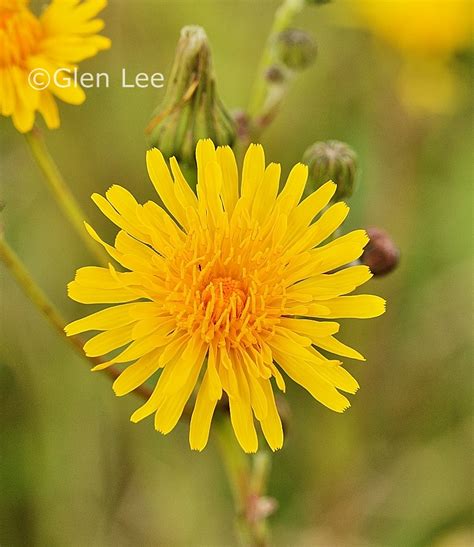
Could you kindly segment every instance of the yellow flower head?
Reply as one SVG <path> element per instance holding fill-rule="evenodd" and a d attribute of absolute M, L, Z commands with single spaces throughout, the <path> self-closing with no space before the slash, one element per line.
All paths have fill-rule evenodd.
<path fill-rule="evenodd" d="M 369 28 L 378 36 L 394 47 L 409 55 L 434 56 L 449 56 L 457 50 L 468 45 L 472 38 L 473 9 L 471 0 L 357 0 L 350 3 L 358 12 Z"/>
<path fill-rule="evenodd" d="M 240 186 L 234 154 L 229 147 L 215 148 L 211 140 L 201 140 L 196 149 L 198 173 L 197 195 L 190 189 L 174 157 L 170 159 L 171 172 L 158 149 L 147 152 L 148 173 L 166 209 L 150 201 L 141 206 L 126 189 L 113 185 L 103 197 L 94 193 L 93 200 L 103 213 L 120 228 L 114 246 L 106 244 L 89 225 L 88 231 L 127 272 L 97 267 L 80 268 L 69 286 L 69 296 L 77 302 L 118 304 L 67 325 L 68 336 L 87 331 L 101 331 L 83 346 L 88 356 L 100 356 L 125 348 L 96 370 L 118 363 L 130 363 L 113 384 L 118 396 L 131 392 L 162 369 L 151 398 L 130 417 L 134 423 L 154 413 L 156 430 L 166 434 L 174 428 L 195 388 L 197 393 L 190 426 L 190 448 L 201 450 L 206 446 L 215 406 L 225 391 L 229 400 L 231 422 L 239 443 L 246 452 L 256 452 L 258 444 L 254 418 L 258 420 L 269 445 L 274 451 L 283 445 L 283 432 L 273 393 L 272 377 L 280 390 L 286 390 L 282 371 L 330 409 L 341 412 L 351 405 L 339 390 L 354 394 L 359 385 L 337 360 L 327 358 L 320 350 L 360 360 L 364 357 L 335 338 L 340 325 L 333 320 L 342 317 L 363 318 L 376 317 L 384 312 L 384 300 L 372 295 L 345 296 L 372 276 L 367 266 L 342 267 L 359 258 L 368 239 L 364 230 L 357 230 L 320 246 L 345 221 L 349 208 L 341 202 L 327 208 L 337 186 L 330 181 L 300 203 L 307 177 L 307 166 L 296 164 L 279 194 L 280 165 L 272 163 L 266 166 L 263 147 L 251 144 L 245 156 Z"/>
<path fill-rule="evenodd" d="M 352 0 L 349 4 L 355 11 L 360 22 L 371 30 L 375 36 L 397 50 L 402 56 L 403 62 L 397 84 L 401 100 L 412 113 L 447 113 L 456 109 L 463 99 L 463 82 L 457 76 L 450 61 L 454 55 L 472 44 L 473 30 L 473 17 L 472 0 Z"/>
<path fill-rule="evenodd" d="M 36 111 L 40 112 L 49 128 L 57 128 L 59 124 L 59 115 L 54 96 L 70 104 L 81 104 L 85 99 L 85 95 L 80 85 L 73 85 L 70 75 L 66 71 L 58 72 L 60 69 L 73 70 L 78 62 L 95 55 L 100 51 L 110 47 L 110 39 L 95 34 L 104 27 L 103 20 L 93 18 L 106 6 L 106 0 L 53 0 L 40 17 L 36 17 L 28 8 L 28 0 L 0 0 L 0 113 L 4 116 L 11 116 L 17 131 L 24 132 L 31 130 L 34 124 Z"/>

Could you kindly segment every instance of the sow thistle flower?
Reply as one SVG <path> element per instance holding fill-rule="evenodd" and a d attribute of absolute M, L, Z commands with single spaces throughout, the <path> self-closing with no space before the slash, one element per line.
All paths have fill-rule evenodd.
<path fill-rule="evenodd" d="M 85 95 L 81 87 L 72 83 L 70 74 L 59 69 L 73 70 L 79 62 L 95 55 L 100 51 L 110 47 L 110 39 L 96 34 L 104 27 L 103 20 L 93 18 L 106 6 L 106 0 L 52 0 L 40 17 L 36 17 L 28 8 L 28 0 L 0 0 L 0 113 L 4 116 L 11 117 L 15 128 L 22 133 L 30 131 L 34 124 L 36 110 L 41 113 L 47 126 L 51 129 L 59 127 L 59 115 L 55 97 L 67 103 L 78 105 L 85 101 Z M 31 73 L 36 74 L 34 83 L 29 80 Z"/>
<path fill-rule="evenodd" d="M 406 106 L 415 111 L 440 112 L 448 112 L 455 109 L 462 93 L 463 83 L 456 75 L 454 59 L 457 53 L 472 47 L 472 36 L 473 13 L 471 0 L 409 0 L 399 1 L 358 0 L 350 2 L 350 8 L 354 9 L 362 24 L 366 26 L 380 39 L 399 51 L 404 59 L 398 83 L 400 95 Z"/>
<path fill-rule="evenodd" d="M 154 148 L 147 153 L 148 172 L 165 208 L 150 200 L 141 206 L 125 188 L 112 185 L 105 197 L 95 194 L 91 197 L 102 212 L 121 229 L 111 247 L 87 224 L 88 233 L 127 271 L 121 273 L 111 263 L 109 268 L 87 267 L 79 269 L 69 287 L 69 297 L 84 304 L 118 304 L 67 325 L 67 335 L 100 330 L 83 347 L 87 356 L 101 356 L 114 352 L 109 360 L 93 369 L 98 371 L 114 364 L 129 363 L 112 386 L 118 396 L 127 394 L 161 371 L 150 399 L 130 417 L 134 423 L 154 414 L 155 429 L 166 434 L 174 428 L 194 390 L 196 397 L 190 424 L 190 448 L 201 451 L 207 444 L 212 418 L 218 401 L 227 393 L 231 422 L 239 443 L 246 452 L 255 452 L 259 446 L 254 417 L 273 451 L 283 446 L 282 425 L 273 394 L 274 385 L 285 392 L 284 374 L 308 390 L 314 398 L 338 413 L 351 406 L 341 391 L 354 394 L 359 386 L 338 360 L 328 358 L 322 351 L 363 361 L 361 354 L 336 339 L 339 318 L 370 318 L 384 313 L 384 299 L 370 295 L 346 296 L 372 277 L 368 266 L 341 267 L 359 258 L 368 240 L 365 230 L 357 230 L 322 245 L 346 218 L 349 210 L 344 202 L 327 207 L 337 188 L 329 181 L 300 203 L 307 179 L 307 166 L 299 164 L 293 167 L 283 188 L 279 193 L 280 165 L 273 163 L 266 166 L 263 147 L 251 144 L 245 156 L 240 185 L 235 156 L 228 146 L 216 148 L 210 140 L 200 140 L 196 149 L 198 177 L 197 196 L 189 187 L 175 158 L 170 159 L 171 173 L 160 151 Z"/>

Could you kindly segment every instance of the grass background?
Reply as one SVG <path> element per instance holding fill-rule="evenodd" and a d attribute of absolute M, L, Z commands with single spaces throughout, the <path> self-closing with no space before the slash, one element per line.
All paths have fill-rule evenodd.
<path fill-rule="evenodd" d="M 346 228 L 380 226 L 388 230 L 403 251 L 400 267 L 392 276 L 372 281 L 369 290 L 388 299 L 387 314 L 369 322 L 348 321 L 342 328 L 342 338 L 366 354 L 368 363 L 345 362 L 362 386 L 349 411 L 341 416 L 314 402 L 308 394 L 290 383 L 287 397 L 293 414 L 284 449 L 275 455 L 269 490 L 280 502 L 280 509 L 271 519 L 276 546 L 412 546 L 463 547 L 472 544 L 472 310 L 472 105 L 464 99 L 451 114 L 415 116 L 401 106 L 394 82 L 401 62 L 396 54 L 353 25 L 340 25 L 335 6 L 307 9 L 297 22 L 315 36 L 320 50 L 317 63 L 296 81 L 279 116 L 263 137 L 268 161 L 281 161 L 284 174 L 300 159 L 306 147 L 316 140 L 337 139 L 349 142 L 360 155 L 361 176 Z M 139 401 L 132 395 L 117 400 L 107 379 L 90 373 L 86 362 L 77 357 L 28 302 L 5 270 L 1 269 L 0 387 L 1 404 L 0 539 L 1 545 L 78 546 L 140 545 L 205 546 L 234 545 L 231 499 L 213 436 L 204 454 L 189 451 L 186 425 L 181 424 L 166 438 L 155 432 L 149 420 L 136 426 L 127 420 Z M 46 134 L 49 146 L 74 193 L 100 233 L 110 240 L 116 230 L 95 208 L 89 198 L 92 192 L 104 192 L 113 182 L 126 186 L 142 201 L 154 197 L 146 174 L 144 128 L 164 91 L 120 88 L 120 70 L 168 74 L 180 28 L 191 23 L 203 25 L 211 40 L 221 96 L 229 107 L 246 106 L 256 71 L 256 62 L 271 24 L 276 1 L 110 1 L 104 17 L 113 48 L 80 66 L 85 70 L 111 73 L 111 88 L 89 90 L 87 102 L 79 108 L 61 104 L 62 129 Z M 87 314 L 87 308 L 67 300 L 65 287 L 77 268 L 92 261 L 43 186 L 40 173 L 30 157 L 22 136 L 15 132 L 9 119 L 0 119 L 0 174 L 5 208 L 1 216 L 4 234 L 43 288 L 69 320 Z M 463 60 L 455 67 L 467 87 L 473 70 Z"/>

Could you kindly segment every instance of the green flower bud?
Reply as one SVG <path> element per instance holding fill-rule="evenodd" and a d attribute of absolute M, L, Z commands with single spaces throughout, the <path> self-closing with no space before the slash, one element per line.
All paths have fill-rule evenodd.
<path fill-rule="evenodd" d="M 233 145 L 235 138 L 235 123 L 228 113 L 218 95 L 209 42 L 205 30 L 197 26 L 187 26 L 182 29 L 164 99 L 155 112 L 147 130 L 150 145 L 159 148 L 165 156 L 174 156 L 183 163 L 193 166 L 196 143 L 200 138 L 211 138 L 216 145 Z"/>
<path fill-rule="evenodd" d="M 307 164 L 309 168 L 309 179 L 308 184 L 312 191 L 316 189 L 330 179 L 337 184 L 337 189 L 333 200 L 336 201 L 350 197 L 353 193 L 357 169 L 357 155 L 350 146 L 342 142 L 332 140 L 325 142 L 316 142 L 307 149 L 303 157 L 303 163 Z"/>
<path fill-rule="evenodd" d="M 303 70 L 313 63 L 317 54 L 317 47 L 310 35 L 305 31 L 298 29 L 288 29 L 279 33 L 276 38 L 275 45 L 275 56 L 283 65 L 292 70 L 297 71 Z"/>

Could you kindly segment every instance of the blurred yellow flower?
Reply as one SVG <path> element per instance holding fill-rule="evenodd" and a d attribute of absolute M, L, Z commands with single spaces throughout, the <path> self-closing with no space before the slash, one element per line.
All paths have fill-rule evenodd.
<path fill-rule="evenodd" d="M 240 190 L 235 156 L 229 147 L 215 148 L 211 140 L 201 140 L 196 149 L 198 173 L 197 195 L 190 189 L 174 157 L 170 159 L 171 174 L 161 152 L 153 148 L 147 155 L 148 173 L 167 211 L 152 201 L 140 205 L 126 189 L 113 185 L 103 197 L 94 193 L 92 198 L 101 211 L 120 228 L 114 246 L 105 243 L 88 224 L 87 230 L 127 272 L 97 267 L 80 268 L 68 288 L 70 298 L 85 304 L 118 304 L 67 325 L 68 336 L 87 331 L 103 331 L 89 340 L 83 348 L 88 356 L 101 356 L 115 351 L 114 357 L 94 369 L 99 370 L 116 363 L 131 363 L 115 381 L 113 389 L 118 396 L 127 394 L 163 369 L 150 399 L 130 417 L 134 423 L 154 413 L 155 429 L 165 434 L 175 427 L 191 394 L 199 383 L 190 426 L 190 447 L 201 451 L 207 444 L 213 413 L 224 391 L 228 395 L 231 422 L 240 445 L 247 452 L 256 452 L 258 445 L 254 416 L 260 423 L 265 438 L 274 451 L 283 444 L 282 425 L 273 394 L 272 376 L 280 390 L 286 390 L 281 370 L 328 408 L 341 413 L 351 404 L 338 390 L 354 394 L 359 386 L 338 360 L 328 359 L 319 350 L 363 361 L 361 354 L 334 338 L 339 329 L 337 318 L 370 318 L 384 313 L 384 299 L 370 295 L 344 296 L 372 277 L 367 266 L 342 267 L 359 258 L 369 238 L 363 230 L 354 231 L 320 246 L 342 223 L 350 210 L 344 202 L 327 207 L 337 187 L 329 181 L 300 203 L 307 178 L 307 166 L 296 164 L 279 194 L 280 165 L 272 163 L 266 166 L 263 147 L 251 144 L 245 156 Z"/>
<path fill-rule="evenodd" d="M 355 0 L 352 4 L 374 33 L 396 48 L 410 55 L 431 56 L 448 56 L 469 44 L 472 39 L 472 29 L 473 5 L 471 0 Z"/>
<path fill-rule="evenodd" d="M 31 130 L 34 124 L 36 111 L 40 112 L 49 128 L 57 128 L 59 124 L 59 115 L 54 96 L 70 104 L 81 104 L 85 99 L 85 95 L 81 87 L 72 82 L 70 75 L 66 71 L 56 72 L 61 69 L 72 70 L 76 67 L 78 62 L 95 55 L 100 51 L 110 47 L 110 40 L 97 34 L 104 26 L 103 20 L 93 18 L 106 6 L 106 0 L 53 0 L 45 9 L 40 17 L 36 17 L 28 8 L 28 0 L 0 0 L 0 113 L 4 116 L 11 116 L 16 129 L 22 133 Z"/>
<path fill-rule="evenodd" d="M 414 110 L 441 111 L 448 111 L 452 109 L 459 97 L 459 83 L 449 64 L 455 53 L 472 45 L 474 11 L 472 0 L 353 0 L 349 5 L 355 9 L 360 21 L 366 26 L 380 39 L 399 51 L 406 61 L 400 73 L 399 88 L 403 102 Z"/>

